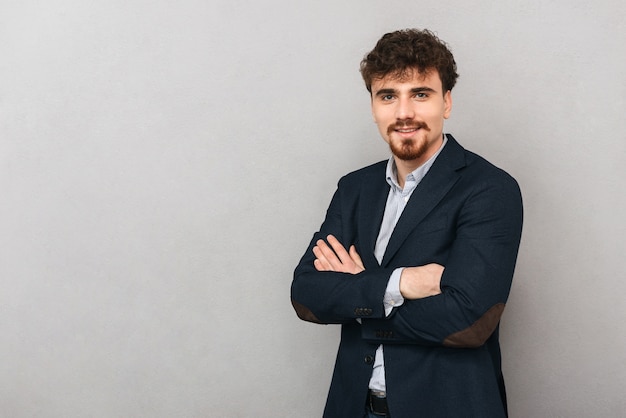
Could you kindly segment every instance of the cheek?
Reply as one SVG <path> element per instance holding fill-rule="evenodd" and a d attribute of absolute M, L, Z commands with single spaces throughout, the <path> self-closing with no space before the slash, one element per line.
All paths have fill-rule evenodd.
<path fill-rule="evenodd" d="M 379 130 L 384 131 L 382 130 L 386 131 L 387 128 L 390 124 L 389 119 L 384 117 L 379 114 L 375 114 L 373 118 L 373 119 L 377 126 Z"/>
<path fill-rule="evenodd" d="M 380 123 L 377 123 L 377 126 L 380 134 L 387 140 L 388 135 L 387 133 L 388 125 Z"/>
<path fill-rule="evenodd" d="M 427 120 L 429 124 L 436 125 L 441 125 L 446 117 L 446 114 L 440 109 L 435 109 L 424 116 Z"/>

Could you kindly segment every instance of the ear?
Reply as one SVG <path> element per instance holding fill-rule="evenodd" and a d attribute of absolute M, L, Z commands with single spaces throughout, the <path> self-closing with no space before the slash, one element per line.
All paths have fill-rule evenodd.
<path fill-rule="evenodd" d="M 450 115 L 452 108 L 452 99 L 451 92 L 449 89 L 444 95 L 444 119 L 448 119 Z"/>

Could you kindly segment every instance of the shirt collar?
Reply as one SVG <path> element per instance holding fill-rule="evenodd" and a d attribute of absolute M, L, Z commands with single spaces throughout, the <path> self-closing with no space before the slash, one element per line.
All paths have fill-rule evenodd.
<path fill-rule="evenodd" d="M 414 171 L 408 174 L 405 182 L 405 186 L 411 184 L 413 189 L 423 179 L 433 164 L 434 162 L 445 146 L 447 142 L 447 138 L 444 133 L 442 144 L 435 154 L 428 160 Z M 399 191 L 403 190 L 399 185 L 397 179 L 397 169 L 395 160 L 392 155 L 387 163 L 386 172 L 386 181 L 394 190 Z"/>

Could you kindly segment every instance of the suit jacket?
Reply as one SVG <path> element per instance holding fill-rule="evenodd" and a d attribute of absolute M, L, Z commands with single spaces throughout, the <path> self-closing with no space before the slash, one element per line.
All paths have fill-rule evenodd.
<path fill-rule="evenodd" d="M 385 160 L 344 176 L 339 182 L 320 230 L 316 233 L 295 271 L 291 291 L 292 303 L 300 319 L 323 324 L 342 324 L 341 338 L 324 417 L 341 418 L 362 418 L 376 349 L 383 343 L 388 404 L 392 418 L 433 417 L 464 417 L 497 418 L 506 416 L 506 400 L 498 335 L 499 322 L 510 290 L 522 230 L 522 201 L 518 185 L 512 177 L 477 155 L 464 149 L 448 134 L 448 142 L 410 198 L 392 234 L 381 264 L 374 257 L 374 248 L 382 220 L 389 188 L 385 178 Z M 445 266 L 439 295 L 405 302 L 386 318 L 382 301 L 391 272 L 397 268 L 423 265 L 435 262 Z M 355 244 L 366 270 L 356 275 L 334 272 L 319 272 L 314 269 L 312 248 L 318 239 L 324 239 L 329 234 L 334 234 L 345 247 Z"/>

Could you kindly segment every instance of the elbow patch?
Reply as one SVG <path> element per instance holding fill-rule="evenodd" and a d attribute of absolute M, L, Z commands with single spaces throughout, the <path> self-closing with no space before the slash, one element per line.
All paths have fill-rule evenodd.
<path fill-rule="evenodd" d="M 469 327 L 450 335 L 443 341 L 443 345 L 447 347 L 460 348 L 476 348 L 482 346 L 492 334 L 495 330 L 499 322 L 505 307 L 505 303 L 498 303 L 491 308 Z"/>
<path fill-rule="evenodd" d="M 291 301 L 294 308 L 299 318 L 305 321 L 316 323 L 322 323 L 319 320 L 311 310 L 305 306 L 297 302 L 292 299 Z"/>

